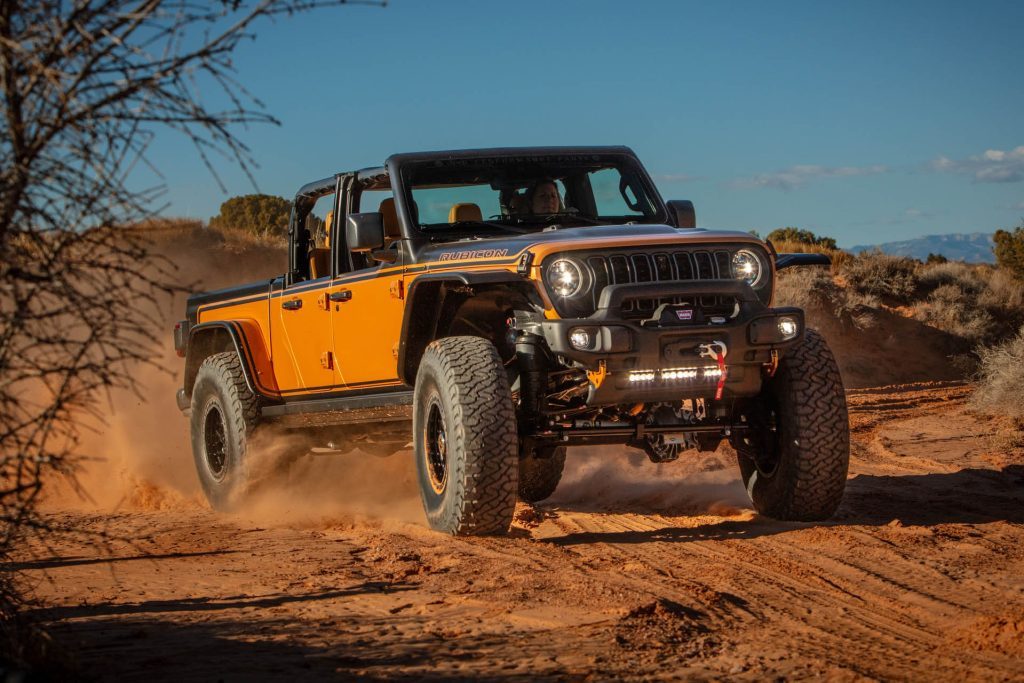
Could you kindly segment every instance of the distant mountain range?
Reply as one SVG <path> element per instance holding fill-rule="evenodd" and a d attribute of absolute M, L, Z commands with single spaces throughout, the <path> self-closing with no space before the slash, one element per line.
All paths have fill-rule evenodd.
<path fill-rule="evenodd" d="M 992 249 L 993 243 L 992 233 L 961 233 L 925 236 L 909 240 L 892 242 L 875 245 L 857 245 L 848 250 L 857 253 L 872 249 L 878 249 L 887 254 L 902 256 L 925 260 L 929 253 L 942 255 L 950 260 L 980 263 L 993 263 L 995 259 Z"/>

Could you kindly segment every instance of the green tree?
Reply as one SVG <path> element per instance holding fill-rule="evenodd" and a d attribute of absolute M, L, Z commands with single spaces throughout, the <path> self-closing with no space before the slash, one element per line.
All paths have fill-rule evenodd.
<path fill-rule="evenodd" d="M 805 230 L 794 227 L 785 227 L 774 230 L 768 234 L 767 239 L 773 243 L 780 242 L 794 242 L 821 247 L 832 250 L 837 250 L 836 239 L 829 237 L 819 237 L 809 230 Z"/>
<path fill-rule="evenodd" d="M 239 230 L 261 237 L 278 237 L 285 238 L 287 231 L 292 204 L 288 200 L 278 196 L 262 194 L 252 194 L 230 198 L 221 205 L 219 214 L 210 219 L 210 228 Z"/>
<path fill-rule="evenodd" d="M 1008 270 L 1019 279 L 1024 279 L 1024 223 L 1011 231 L 997 230 L 994 236 L 994 251 L 998 265 Z"/>

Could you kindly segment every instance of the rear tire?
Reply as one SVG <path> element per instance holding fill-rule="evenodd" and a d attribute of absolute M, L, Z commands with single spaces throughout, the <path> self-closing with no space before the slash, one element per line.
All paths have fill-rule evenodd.
<path fill-rule="evenodd" d="M 223 512 L 236 506 L 250 486 L 250 471 L 247 454 L 250 439 L 258 421 L 259 408 L 257 399 L 248 387 L 239 357 L 233 352 L 213 354 L 204 360 L 198 371 L 191 399 L 191 437 L 194 459 L 201 486 L 212 507 Z"/>
<path fill-rule="evenodd" d="M 551 496 L 557 488 L 563 473 L 567 449 L 563 446 L 553 448 L 549 447 L 543 452 L 532 451 L 519 460 L 519 476 L 518 483 L 519 499 L 525 502 L 532 503 L 543 501 Z"/>
<path fill-rule="evenodd" d="M 514 406 L 505 369 L 494 345 L 482 337 L 445 337 L 429 344 L 420 363 L 414 391 L 413 448 L 421 494 L 428 522 L 432 529 L 455 535 L 505 534 L 511 525 L 516 499 L 518 464 L 518 441 Z"/>
<path fill-rule="evenodd" d="M 808 330 L 803 341 L 784 355 L 774 377 L 766 382 L 761 396 L 750 403 L 745 413 L 751 429 L 733 439 L 743 482 L 757 512 L 775 519 L 793 521 L 815 521 L 830 518 L 840 506 L 845 487 L 849 460 L 849 426 L 846 400 L 839 369 L 825 339 L 815 330 Z"/>

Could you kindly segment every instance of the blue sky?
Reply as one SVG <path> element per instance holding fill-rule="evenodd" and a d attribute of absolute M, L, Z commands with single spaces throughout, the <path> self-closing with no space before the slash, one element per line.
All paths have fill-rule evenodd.
<path fill-rule="evenodd" d="M 393 152 L 493 146 L 565 144 L 628 144 L 641 156 L 666 198 L 693 199 L 701 226 L 761 231 L 793 225 L 836 237 L 842 247 L 939 233 L 985 231 L 1021 224 L 1024 204 L 1024 2 L 679 2 L 391 0 L 387 7 L 344 6 L 258 25 L 256 41 L 243 44 L 235 59 L 238 77 L 282 124 L 238 131 L 260 165 L 255 174 L 260 191 L 290 197 L 301 184 L 342 170 L 377 165 Z M 224 193 L 176 134 L 161 132 L 150 153 L 169 187 L 167 214 L 208 219 L 229 196 L 254 192 L 249 180 L 226 162 L 218 166 L 228 190 Z"/>

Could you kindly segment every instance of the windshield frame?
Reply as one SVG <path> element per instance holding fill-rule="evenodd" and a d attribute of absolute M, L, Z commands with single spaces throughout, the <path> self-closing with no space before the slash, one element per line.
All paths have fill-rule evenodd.
<path fill-rule="evenodd" d="M 538 232 L 551 225 L 571 224 L 583 226 L 624 224 L 634 220 L 639 224 L 669 224 L 668 210 L 655 184 L 638 158 L 627 148 L 558 148 L 474 150 L 459 152 L 395 155 L 388 160 L 392 180 L 397 179 L 395 194 L 406 209 L 413 206 L 411 173 L 416 167 L 428 164 L 459 166 L 464 165 L 485 164 L 490 159 L 500 159 L 506 163 L 520 162 L 541 164 L 553 163 L 609 162 L 608 167 L 616 167 L 621 174 L 631 173 L 647 196 L 655 214 L 650 217 L 622 216 L 608 216 L 624 220 L 596 223 L 597 219 L 583 215 L 575 219 L 571 213 L 553 214 L 548 217 L 538 216 L 539 220 L 529 220 L 529 215 L 509 216 L 508 226 L 533 226 L 528 232 Z M 499 236 L 498 220 L 490 221 L 484 216 L 480 232 L 462 228 L 455 233 L 438 228 L 424 230 L 417 221 L 408 220 L 409 237 L 432 240 L 443 238 L 452 240 Z M 564 215 L 564 221 L 556 220 Z"/>

